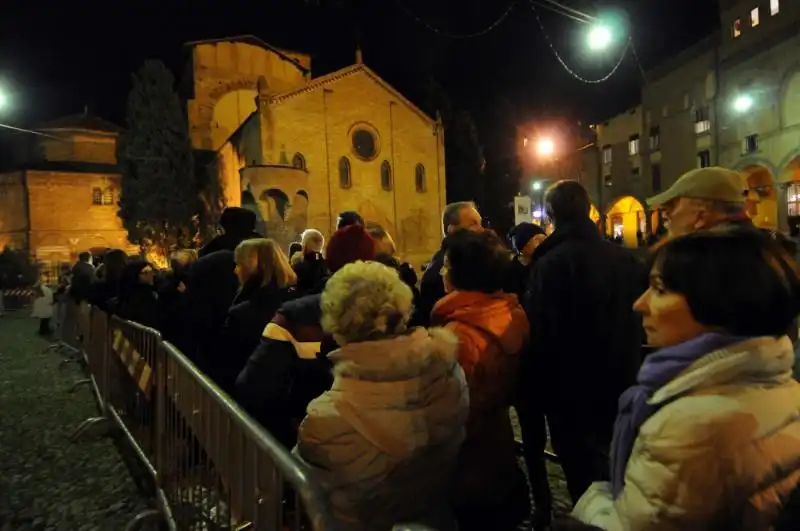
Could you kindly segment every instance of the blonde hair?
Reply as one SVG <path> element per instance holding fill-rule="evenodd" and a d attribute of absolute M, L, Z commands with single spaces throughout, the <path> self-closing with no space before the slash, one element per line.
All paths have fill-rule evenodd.
<path fill-rule="evenodd" d="M 312 240 L 316 240 L 320 243 L 318 251 L 322 252 L 321 251 L 324 247 L 325 240 L 323 234 L 318 230 L 311 228 L 305 230 L 301 235 L 301 239 L 302 251 L 305 252 L 307 247 Z"/>
<path fill-rule="evenodd" d="M 246 239 L 236 247 L 234 254 L 235 262 L 239 264 L 248 263 L 248 265 L 253 264 L 254 273 L 261 276 L 261 286 L 265 286 L 274 281 L 280 289 L 297 284 L 297 278 L 286 256 L 276 242 L 267 238 Z"/>
<path fill-rule="evenodd" d="M 399 277 L 397 271 L 376 262 L 366 262 L 358 261 L 345 266 L 334 274 L 328 281 L 321 297 L 322 327 L 326 332 L 331 334 L 339 345 L 395 335 L 405 332 L 413 307 L 413 295 L 411 290 Z"/>
<path fill-rule="evenodd" d="M 397 251 L 396 245 L 392 237 L 389 232 L 378 226 L 377 227 L 368 228 L 368 232 L 375 242 L 376 250 L 376 254 L 385 254 L 393 257 Z"/>

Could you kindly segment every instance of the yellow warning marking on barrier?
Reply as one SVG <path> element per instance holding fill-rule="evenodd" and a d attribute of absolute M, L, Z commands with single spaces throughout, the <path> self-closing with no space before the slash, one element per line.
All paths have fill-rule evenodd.
<path fill-rule="evenodd" d="M 115 329 L 112 336 L 113 340 L 112 344 L 112 348 L 117 354 L 136 383 L 139 388 L 145 395 L 148 400 L 150 399 L 151 387 L 152 370 L 145 358 L 141 356 L 132 343 L 125 337 L 120 329 Z"/>

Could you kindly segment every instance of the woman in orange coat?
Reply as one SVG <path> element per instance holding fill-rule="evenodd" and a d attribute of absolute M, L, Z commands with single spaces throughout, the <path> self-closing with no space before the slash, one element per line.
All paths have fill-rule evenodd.
<path fill-rule="evenodd" d="M 435 305 L 431 321 L 452 331 L 459 339 L 459 362 L 465 373 L 469 389 L 470 408 L 466 439 L 460 452 L 455 484 L 454 505 L 461 530 L 480 529 L 511 530 L 530 513 L 526 481 L 517 464 L 515 444 L 509 413 L 509 408 L 515 393 L 521 351 L 528 338 L 528 320 L 515 295 L 502 292 L 504 275 L 509 263 L 508 253 L 494 234 L 463 231 L 448 237 L 442 274 L 447 295 Z"/>

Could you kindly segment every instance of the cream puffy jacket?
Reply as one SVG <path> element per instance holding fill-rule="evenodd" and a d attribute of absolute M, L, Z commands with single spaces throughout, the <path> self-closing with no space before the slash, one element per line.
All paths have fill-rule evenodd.
<path fill-rule="evenodd" d="M 664 405 L 642 425 L 625 472 L 625 487 L 617 500 L 612 500 L 608 483 L 595 483 L 580 499 L 573 512 L 574 517 L 607 530 L 646 531 L 769 530 L 784 502 L 800 482 L 800 385 L 792 378 L 793 348 L 789 338 L 762 337 L 748 340 L 706 355 L 654 394 L 649 403 Z"/>
<path fill-rule="evenodd" d="M 311 402 L 300 428 L 295 454 L 314 467 L 315 475 L 329 494 L 334 514 L 342 530 L 389 531 L 395 523 L 421 523 L 442 531 L 455 529 L 449 503 L 452 479 L 468 413 L 468 392 L 464 374 L 457 361 L 457 340 L 453 334 L 443 329 L 418 329 L 407 335 L 386 340 L 349 344 L 328 355 L 334 363 L 334 382 L 331 390 Z"/>

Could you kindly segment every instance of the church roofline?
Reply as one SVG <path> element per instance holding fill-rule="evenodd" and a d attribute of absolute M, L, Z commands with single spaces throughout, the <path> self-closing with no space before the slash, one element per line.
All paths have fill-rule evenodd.
<path fill-rule="evenodd" d="M 305 53 L 297 51 L 281 49 L 266 42 L 252 34 L 234 36 L 219 38 L 191 41 L 184 43 L 183 47 L 192 47 L 203 44 L 215 44 L 225 42 L 239 42 L 254 45 L 275 53 L 282 59 L 292 64 L 304 74 L 310 73 L 310 70 L 302 65 L 295 59 L 286 54 L 289 53 L 296 53 L 306 55 L 310 55 Z"/>
<path fill-rule="evenodd" d="M 436 125 L 438 122 L 428 115 L 372 70 L 364 64 L 355 64 L 333 72 L 329 74 L 313 79 L 307 84 L 300 88 L 276 95 L 269 100 L 272 102 L 279 103 L 290 98 L 304 93 L 311 92 L 344 78 L 357 73 L 363 72 L 375 82 L 390 93 L 415 113 L 432 125 Z"/>

